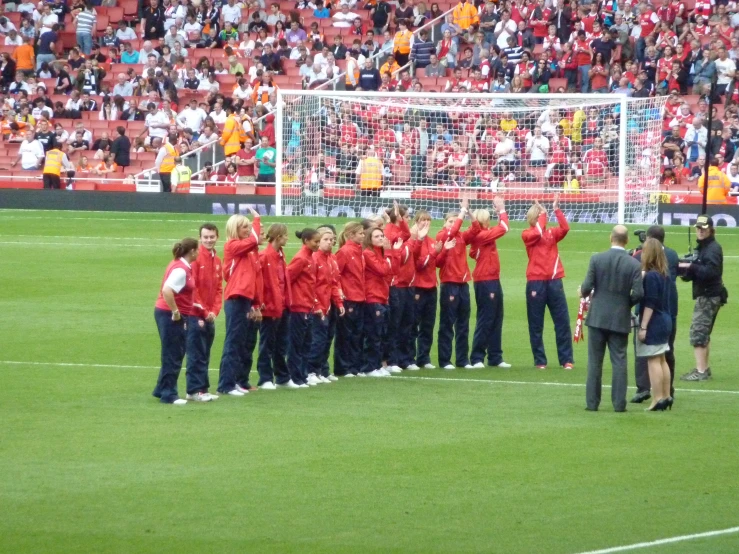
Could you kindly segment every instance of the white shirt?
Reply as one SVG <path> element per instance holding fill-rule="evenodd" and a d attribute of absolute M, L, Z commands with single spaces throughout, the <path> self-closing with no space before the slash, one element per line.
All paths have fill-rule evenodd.
<path fill-rule="evenodd" d="M 325 68 L 328 64 L 327 59 L 323 54 L 319 52 L 314 57 L 314 64 L 320 64 L 322 68 Z"/>
<path fill-rule="evenodd" d="M 151 124 L 165 124 L 169 127 L 170 121 L 164 112 L 160 110 L 153 114 L 147 114 L 145 121 L 145 125 L 149 132 L 149 136 L 155 138 L 165 138 L 168 134 L 168 128 L 152 128 Z"/>
<path fill-rule="evenodd" d="M 39 31 L 39 36 L 40 36 L 47 32 L 51 31 L 51 28 L 53 25 L 58 23 L 58 18 L 56 14 L 52 13 L 46 16 L 40 17 L 41 23 L 41 27 Z"/>
<path fill-rule="evenodd" d="M 138 38 L 135 31 L 130 27 L 126 27 L 125 30 L 119 28 L 116 32 L 116 37 L 121 41 L 131 40 L 135 40 Z"/>
<path fill-rule="evenodd" d="M 225 110 L 221 110 L 220 114 L 218 114 L 214 111 L 212 111 L 209 115 L 214 121 L 217 124 L 225 124 L 225 123 L 227 119 L 227 114 Z"/>
<path fill-rule="evenodd" d="M 236 87 L 233 93 L 233 97 L 239 99 L 243 100 L 251 97 L 252 93 L 251 87 L 247 85 L 247 89 L 242 89 L 241 85 Z"/>
<path fill-rule="evenodd" d="M 517 26 L 515 22 L 510 18 L 504 27 L 503 21 L 499 21 L 496 25 L 494 32 L 502 31 L 497 37 L 496 41 L 499 48 L 503 49 L 508 47 L 507 39 L 514 34 L 517 30 Z"/>
<path fill-rule="evenodd" d="M 35 139 L 31 141 L 24 140 L 21 144 L 18 151 L 21 157 L 21 165 L 23 169 L 38 169 L 40 160 L 44 157 L 43 146 L 39 140 Z"/>
<path fill-rule="evenodd" d="M 202 133 L 198 138 L 197 141 L 199 144 L 204 145 L 214 142 L 218 140 L 219 140 L 219 136 L 215 133 L 212 133 L 209 137 L 204 134 L 206 133 Z"/>
<path fill-rule="evenodd" d="M 360 16 L 351 12 L 344 14 L 343 12 L 339 11 L 332 16 L 333 22 L 333 26 L 339 28 L 347 28 L 351 27 L 353 20 Z"/>
<path fill-rule="evenodd" d="M 727 57 L 726 61 L 719 58 L 714 61 L 718 75 L 717 80 L 717 85 L 726 85 L 730 84 L 736 70 L 736 63 L 731 59 Z"/>
<path fill-rule="evenodd" d="M 179 293 L 185 286 L 187 277 L 186 271 L 182 268 L 177 267 L 172 270 L 169 275 L 163 286 L 171 288 L 175 293 Z M 188 267 L 191 265 L 187 261 L 182 258 L 179 259 Z"/>
<path fill-rule="evenodd" d="M 233 22 L 236 28 L 241 20 L 241 8 L 235 3 L 233 7 L 226 4 L 221 9 L 224 24 L 227 22 Z"/>
<path fill-rule="evenodd" d="M 549 140 L 544 136 L 537 137 L 529 132 L 527 139 L 527 151 L 529 152 L 531 161 L 547 160 L 547 155 L 549 148 Z"/>
<path fill-rule="evenodd" d="M 176 120 L 180 124 L 184 127 L 191 129 L 194 133 L 199 133 L 202 127 L 203 122 L 207 118 L 207 114 L 203 109 L 198 107 L 193 110 L 189 106 L 181 111 Z"/>
<path fill-rule="evenodd" d="M 83 140 L 87 141 L 90 146 L 92 146 L 92 132 L 85 129 L 83 131 Z M 66 141 L 70 144 L 76 140 L 76 135 L 77 129 L 75 129 L 73 133 L 70 134 L 68 140 Z"/>
<path fill-rule="evenodd" d="M 19 46 L 23 44 L 23 41 L 20 35 L 16 35 L 16 36 L 15 40 L 11 39 L 10 36 L 6 36 L 4 40 L 4 44 L 6 45 Z"/>

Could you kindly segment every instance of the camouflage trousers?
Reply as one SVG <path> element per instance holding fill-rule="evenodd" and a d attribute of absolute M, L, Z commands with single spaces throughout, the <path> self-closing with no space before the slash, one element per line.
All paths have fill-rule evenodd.
<path fill-rule="evenodd" d="M 691 346 L 707 346 L 710 341 L 710 336 L 719 310 L 721 306 L 721 297 L 697 297 L 692 317 L 689 336 Z"/>

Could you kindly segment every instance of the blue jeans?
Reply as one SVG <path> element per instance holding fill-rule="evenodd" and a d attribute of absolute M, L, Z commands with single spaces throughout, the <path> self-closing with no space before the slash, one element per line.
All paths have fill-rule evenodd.
<path fill-rule="evenodd" d="M 237 375 L 243 372 L 243 361 L 242 356 L 246 341 L 247 327 L 247 316 L 251 309 L 251 299 L 243 297 L 236 297 L 225 300 L 224 305 L 224 311 L 226 319 L 226 331 L 222 356 L 220 364 L 218 392 L 227 393 L 235 389 Z"/>
<path fill-rule="evenodd" d="M 45 62 L 49 63 L 53 62 L 56 58 L 54 54 L 38 54 L 36 57 L 36 70 L 38 71 L 41 67 L 41 65 Z"/>
<path fill-rule="evenodd" d="M 580 74 L 581 83 L 581 87 L 580 92 L 583 93 L 587 93 L 589 90 L 589 72 L 591 68 L 591 65 L 578 66 L 578 71 Z"/>
<path fill-rule="evenodd" d="M 568 306 L 561 279 L 552 280 L 539 280 L 527 281 L 526 288 L 526 298 L 529 334 L 532 351 L 535 365 L 547 365 L 547 359 L 543 342 L 544 314 L 548 306 L 554 324 L 559 364 L 574 363 L 574 358 L 572 344 L 572 336 L 569 318 Z"/>
<path fill-rule="evenodd" d="M 187 355 L 186 385 L 188 394 L 195 394 L 199 392 L 207 392 L 209 387 L 209 378 L 208 373 L 209 369 L 210 351 L 215 335 L 215 325 L 195 316 L 188 316 L 187 321 L 187 345 L 186 349 Z M 199 326 L 202 320 L 203 326 Z"/>
<path fill-rule="evenodd" d="M 440 291 L 440 317 L 437 343 L 439 363 L 441 367 L 451 364 L 453 338 L 455 342 L 455 361 L 458 368 L 469 364 L 468 350 L 469 346 L 468 336 L 469 332 L 470 302 L 469 287 L 467 283 L 442 283 Z"/>
<path fill-rule="evenodd" d="M 383 347 L 385 343 L 387 328 L 387 324 L 388 306 L 377 303 L 365 303 L 364 320 L 364 343 L 361 372 L 366 373 L 379 369 L 382 365 Z"/>
<path fill-rule="evenodd" d="M 433 342 L 433 334 L 436 318 L 436 309 L 438 298 L 438 291 L 435 287 L 431 289 L 426 289 L 416 288 L 414 298 L 414 306 L 416 349 L 416 363 L 420 366 L 425 365 L 430 363 L 430 353 Z"/>
<path fill-rule="evenodd" d="M 484 361 L 487 353 L 488 365 L 495 366 L 504 361 L 501 342 L 504 311 L 503 300 L 503 292 L 499 280 L 474 282 L 477 312 L 475 329 L 470 360 L 472 364 Z"/>
<path fill-rule="evenodd" d="M 351 373 L 355 375 L 359 373 L 361 367 L 364 323 L 364 302 L 357 302 L 346 300 L 344 303 L 345 315 L 338 319 L 334 349 L 334 375 L 341 376 Z"/>
<path fill-rule="evenodd" d="M 287 367 L 292 381 L 297 385 L 306 384 L 308 376 L 306 358 L 311 346 L 311 317 L 309 313 L 289 312 L 289 342 L 287 358 Z"/>
<path fill-rule="evenodd" d="M 178 399 L 177 383 L 186 351 L 187 336 L 186 323 L 187 318 L 183 316 L 179 321 L 172 321 L 172 311 L 155 308 L 154 317 L 159 333 L 161 344 L 161 367 L 155 388 L 152 394 L 163 403 L 171 403 Z"/>
<path fill-rule="evenodd" d="M 93 43 L 93 39 L 91 34 L 87 34 L 77 33 L 76 36 L 78 46 L 80 49 L 86 56 L 90 54 L 92 47 Z"/>
<path fill-rule="evenodd" d="M 259 353 L 257 365 L 259 376 L 259 385 L 270 382 L 276 377 L 276 384 L 286 384 L 290 379 L 286 362 L 286 356 L 288 348 L 288 314 L 286 310 L 280 318 L 264 317 L 260 325 L 259 338 Z"/>

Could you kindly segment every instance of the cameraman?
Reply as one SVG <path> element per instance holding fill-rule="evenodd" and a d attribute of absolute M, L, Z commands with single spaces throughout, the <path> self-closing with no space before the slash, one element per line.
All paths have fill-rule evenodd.
<path fill-rule="evenodd" d="M 674 389 L 672 385 L 674 380 L 675 366 L 674 344 L 676 336 L 676 321 L 678 313 L 678 293 L 676 283 L 679 261 L 679 257 L 676 251 L 664 245 L 665 232 L 663 226 L 655 225 L 648 228 L 644 237 L 638 235 L 641 242 L 647 238 L 654 238 L 663 244 L 663 248 L 666 258 L 671 281 L 670 286 L 669 310 L 672 317 L 672 331 L 668 339 L 669 350 L 664 354 L 670 371 L 671 383 L 671 392 L 670 396 L 674 396 Z M 635 396 L 631 399 L 631 403 L 640 403 L 650 398 L 651 394 L 650 390 L 651 386 L 648 371 L 647 357 L 635 357 L 635 377 L 637 388 Z M 641 246 L 633 254 L 634 258 L 641 262 Z M 635 333 L 634 341 L 638 340 Z"/>
<path fill-rule="evenodd" d="M 690 332 L 690 342 L 694 349 L 696 369 L 680 377 L 685 381 L 706 381 L 712 376 L 709 364 L 709 354 L 710 336 L 720 307 L 726 303 L 728 294 L 722 280 L 723 266 L 723 255 L 722 248 L 715 239 L 715 232 L 712 218 L 706 215 L 700 215 L 695 225 L 698 243 L 693 260 L 687 260 L 679 262 L 679 270 L 681 278 L 686 281 L 692 281 L 692 294 L 696 301 L 692 317 Z"/>

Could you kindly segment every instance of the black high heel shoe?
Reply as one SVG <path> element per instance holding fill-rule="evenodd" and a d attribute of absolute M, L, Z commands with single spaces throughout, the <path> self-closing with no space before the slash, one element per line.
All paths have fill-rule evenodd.
<path fill-rule="evenodd" d="M 669 397 L 664 400 L 665 402 L 665 408 L 670 410 L 671 411 L 672 406 L 674 402 L 674 398 L 673 397 Z"/>
<path fill-rule="evenodd" d="M 655 404 L 646 410 L 647 411 L 665 411 L 667 408 L 667 399 L 661 399 Z"/>

